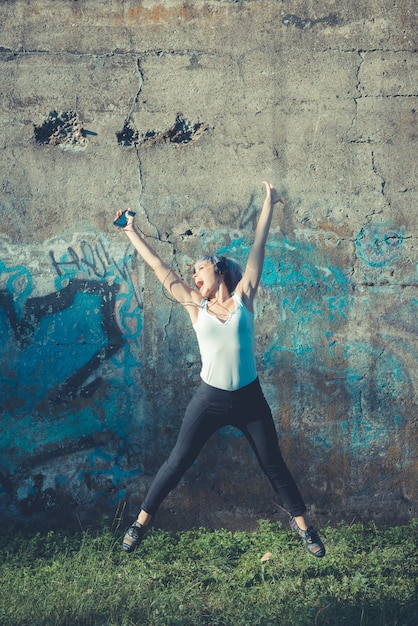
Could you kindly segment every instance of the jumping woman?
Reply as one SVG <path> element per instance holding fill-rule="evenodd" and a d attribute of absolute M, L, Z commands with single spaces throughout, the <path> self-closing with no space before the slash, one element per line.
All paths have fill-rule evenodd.
<path fill-rule="evenodd" d="M 281 201 L 274 186 L 264 181 L 265 197 L 244 272 L 235 260 L 206 253 L 196 262 L 193 275 L 194 287 L 189 287 L 153 249 L 135 227 L 132 211 L 117 211 L 116 220 L 125 213 L 126 225 L 123 229 L 132 244 L 174 299 L 184 306 L 189 315 L 196 334 L 202 361 L 201 379 L 196 391 L 186 410 L 176 443 L 170 455 L 160 468 L 149 489 L 137 518 L 124 536 L 123 549 L 129 553 L 139 546 L 150 522 L 164 499 L 177 485 L 184 474 L 196 459 L 203 446 L 216 431 L 228 425 L 238 428 L 246 437 L 255 453 L 260 465 L 289 515 L 291 528 L 299 534 L 311 555 L 322 558 L 325 554 L 325 548 L 316 530 L 307 519 L 305 503 L 282 457 L 271 412 L 260 386 L 257 374 L 254 353 L 254 300 L 261 277 L 265 254 L 265 248 L 275 204 Z"/>

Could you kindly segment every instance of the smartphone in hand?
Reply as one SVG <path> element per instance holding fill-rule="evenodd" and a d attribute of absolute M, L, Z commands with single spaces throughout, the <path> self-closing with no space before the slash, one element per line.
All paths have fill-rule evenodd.
<path fill-rule="evenodd" d="M 136 213 L 132 211 L 124 211 L 126 212 L 122 213 L 120 217 L 112 223 L 116 226 L 122 228 L 127 225 L 127 215 L 134 217 Z"/>

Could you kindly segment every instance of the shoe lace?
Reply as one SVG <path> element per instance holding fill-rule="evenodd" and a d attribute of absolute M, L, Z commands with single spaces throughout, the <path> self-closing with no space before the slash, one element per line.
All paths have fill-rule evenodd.
<path fill-rule="evenodd" d="M 137 539 L 140 537 L 142 527 L 136 525 L 129 528 L 128 533 L 132 538 Z"/>
<path fill-rule="evenodd" d="M 319 537 L 315 528 L 311 526 L 310 528 L 309 526 L 305 532 L 305 536 L 306 540 L 309 544 L 319 543 Z"/>

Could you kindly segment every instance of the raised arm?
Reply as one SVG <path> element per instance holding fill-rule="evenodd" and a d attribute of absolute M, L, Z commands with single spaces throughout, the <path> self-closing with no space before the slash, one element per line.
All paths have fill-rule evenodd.
<path fill-rule="evenodd" d="M 201 297 L 197 291 L 189 287 L 172 269 L 168 264 L 164 262 L 153 248 L 148 243 L 135 227 L 133 216 L 126 213 L 127 220 L 127 224 L 123 229 L 132 244 L 143 259 L 153 271 L 164 287 L 171 295 L 176 300 L 185 306 L 199 304 Z M 115 218 L 119 218 L 123 211 L 119 210 Z M 189 311 L 192 317 L 192 310 Z M 196 307 L 190 307 L 191 310 Z"/>
<path fill-rule="evenodd" d="M 242 295 L 247 307 L 251 310 L 256 293 L 260 280 L 262 272 L 265 254 L 265 247 L 271 224 L 274 205 L 278 202 L 284 203 L 280 198 L 275 188 L 270 183 L 263 181 L 266 193 L 262 208 L 256 228 L 253 242 L 242 279 L 238 285 L 236 291 Z"/>

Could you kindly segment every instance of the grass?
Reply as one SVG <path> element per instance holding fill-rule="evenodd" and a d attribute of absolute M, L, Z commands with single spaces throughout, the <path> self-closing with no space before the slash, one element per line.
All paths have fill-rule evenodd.
<path fill-rule="evenodd" d="M 328 551 L 325 559 L 315 559 L 305 551 L 299 538 L 279 523 L 259 521 L 259 531 L 251 533 L 201 529 L 179 533 L 151 529 L 138 550 L 129 556 L 121 551 L 121 531 L 105 528 L 99 531 L 74 534 L 51 532 L 29 536 L 3 527 L 0 542 L 0 624 L 6 626 L 306 626 L 418 626 L 418 562 L 417 558 L 418 519 L 405 526 L 379 529 L 373 524 L 341 525 L 337 528 L 326 527 L 323 534 Z"/>

